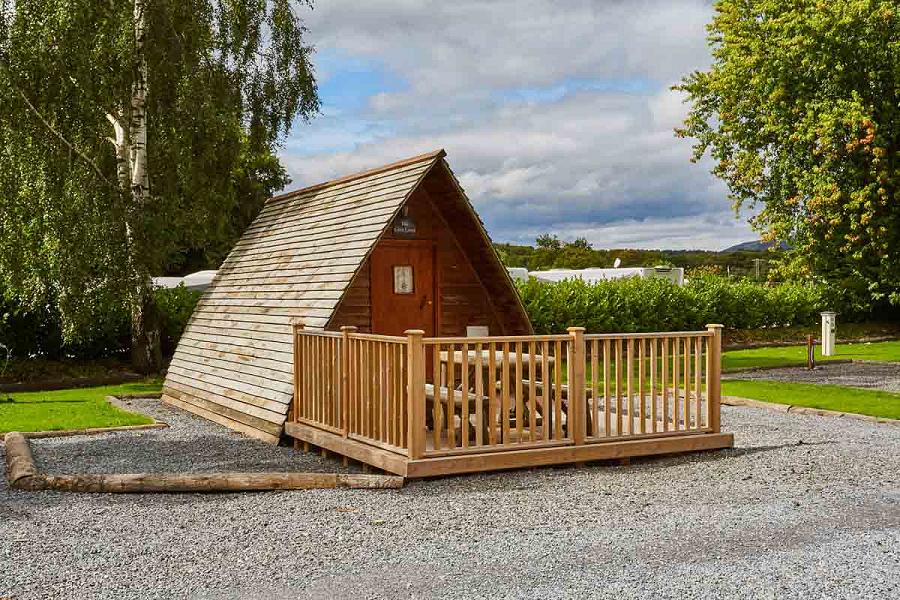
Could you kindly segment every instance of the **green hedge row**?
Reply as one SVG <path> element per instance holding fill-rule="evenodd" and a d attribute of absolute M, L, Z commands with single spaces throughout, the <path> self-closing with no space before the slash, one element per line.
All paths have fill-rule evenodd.
<path fill-rule="evenodd" d="M 848 307 L 835 305 L 836 297 L 823 285 L 804 283 L 761 284 L 748 280 L 706 275 L 692 278 L 681 287 L 664 280 L 654 279 L 627 278 L 590 284 L 577 279 L 554 283 L 544 283 L 532 278 L 517 285 L 536 333 L 560 333 L 570 326 L 584 326 L 589 333 L 666 331 L 703 329 L 709 323 L 722 323 L 728 328 L 746 329 L 798 325 L 812 325 L 819 322 L 819 311 L 838 310 L 848 320 L 857 320 L 866 316 Z"/>
<path fill-rule="evenodd" d="M 126 311 L 119 307 L 111 307 L 98 311 L 89 329 L 79 332 L 77 339 L 66 342 L 63 338 L 62 323 L 58 309 L 52 300 L 37 308 L 25 309 L 14 302 L 0 300 L 0 344 L 8 348 L 13 358 L 41 357 L 51 359 L 67 358 L 92 359 L 127 355 L 130 348 L 130 318 Z M 160 314 L 163 354 L 171 355 L 201 294 L 182 287 L 156 290 L 156 299 Z M 6 350 L 0 352 L 0 360 L 5 360 Z"/>

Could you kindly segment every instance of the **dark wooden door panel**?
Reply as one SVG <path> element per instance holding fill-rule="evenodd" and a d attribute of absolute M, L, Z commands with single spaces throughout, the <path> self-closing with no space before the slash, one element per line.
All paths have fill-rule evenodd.
<path fill-rule="evenodd" d="M 372 323 L 373 333 L 389 335 L 401 335 L 408 329 L 423 329 L 426 336 L 433 336 L 435 331 L 435 310 L 434 249 L 432 242 L 410 241 L 382 241 L 370 257 L 371 273 Z"/>

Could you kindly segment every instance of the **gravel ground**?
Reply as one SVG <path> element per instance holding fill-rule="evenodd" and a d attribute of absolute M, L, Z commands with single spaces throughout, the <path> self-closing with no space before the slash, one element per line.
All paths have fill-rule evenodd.
<path fill-rule="evenodd" d="M 837 364 L 821 363 L 812 370 L 800 367 L 765 369 L 726 374 L 725 379 L 770 380 L 824 384 L 832 384 L 852 387 L 878 389 L 900 393 L 900 363 L 868 362 L 855 361 L 851 363 L 841 363 Z"/>
<path fill-rule="evenodd" d="M 402 491 L 330 490 L 216 495 L 91 495 L 12 491 L 0 481 L 0 598 L 295 598 L 332 597 L 377 598 L 651 598 L 900 598 L 900 429 L 843 419 L 785 414 L 752 408 L 723 407 L 723 428 L 736 434 L 735 450 L 637 461 L 628 466 L 593 465 L 582 468 L 548 468 L 411 482 Z M 243 439 L 217 426 L 144 400 L 136 405 L 173 426 L 166 430 L 32 441 L 39 464 L 50 471 L 104 471 L 244 469 L 339 469 L 339 463 Z"/>

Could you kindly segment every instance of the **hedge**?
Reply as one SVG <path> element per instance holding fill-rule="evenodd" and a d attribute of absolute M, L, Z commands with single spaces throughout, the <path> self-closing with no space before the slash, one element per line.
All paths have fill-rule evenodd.
<path fill-rule="evenodd" d="M 728 328 L 743 329 L 816 324 L 821 310 L 839 310 L 845 308 L 833 304 L 834 295 L 823 285 L 810 283 L 759 284 L 750 280 L 707 275 L 691 278 L 683 287 L 661 279 L 626 278 L 589 284 L 579 279 L 566 280 L 558 283 L 545 283 L 532 278 L 517 285 L 536 333 L 560 333 L 570 326 L 583 326 L 590 333 L 669 331 L 703 329 L 709 323 L 722 323 Z M 847 320 L 855 320 L 863 316 L 854 310 Z"/>
<path fill-rule="evenodd" d="M 40 357 L 49 359 L 72 358 L 87 360 L 128 355 L 130 348 L 130 319 L 123 307 L 110 307 L 97 313 L 88 330 L 79 332 L 77 339 L 68 341 L 63 340 L 61 317 L 55 303 L 50 301 L 36 309 L 25 309 L 12 301 L 0 302 L 0 344 L 7 347 L 12 358 Z M 160 311 L 161 341 L 164 354 L 171 355 L 184 328 L 201 294 L 180 286 L 176 288 L 156 290 L 156 300 Z M 5 359 L 6 353 L 4 349 L 0 359 Z"/>

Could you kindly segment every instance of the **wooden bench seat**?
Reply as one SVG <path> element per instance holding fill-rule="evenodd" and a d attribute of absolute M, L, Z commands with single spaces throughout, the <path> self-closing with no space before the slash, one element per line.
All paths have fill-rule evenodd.
<path fill-rule="evenodd" d="M 445 407 L 449 405 L 450 390 L 444 386 L 438 386 L 436 395 L 436 388 L 433 384 L 425 383 L 426 411 L 426 427 L 434 429 L 433 414 L 433 405 L 436 398 Z M 490 414 L 489 399 L 485 396 L 478 397 L 474 392 L 468 391 L 468 409 L 469 415 L 475 414 L 477 403 L 481 401 L 483 417 L 481 424 L 483 439 L 487 439 L 489 429 L 494 423 L 494 418 Z M 454 395 L 454 407 L 453 414 L 459 416 L 462 420 L 462 390 L 452 390 Z M 474 428 L 470 428 L 470 437 L 474 436 Z"/>

